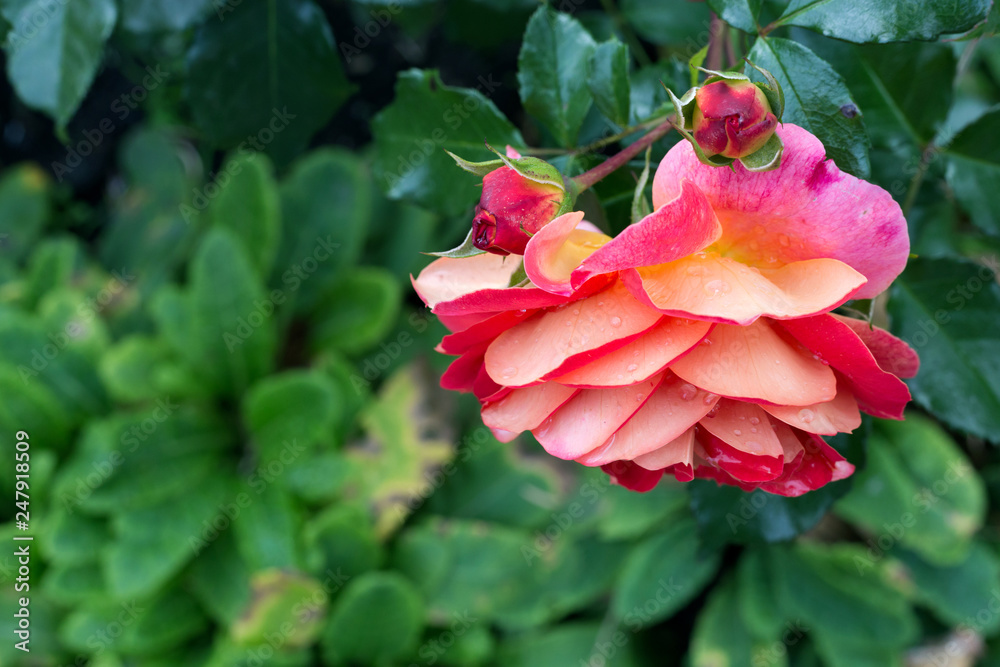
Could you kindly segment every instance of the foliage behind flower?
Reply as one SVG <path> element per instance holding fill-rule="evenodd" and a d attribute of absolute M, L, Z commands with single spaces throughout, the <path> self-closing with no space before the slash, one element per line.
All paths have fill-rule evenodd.
<path fill-rule="evenodd" d="M 822 144 L 805 130 L 788 123 L 777 130 L 786 147 L 781 167 L 761 173 L 702 165 L 688 142 L 679 144 L 662 161 L 653 180 L 654 212 L 611 239 L 584 221 L 582 212 L 566 213 L 538 231 L 526 244 L 523 267 L 530 285 L 508 287 L 519 263 L 490 255 L 434 261 L 414 282 L 418 293 L 453 333 L 441 341 L 440 351 L 459 356 L 441 379 L 446 388 L 473 392 L 481 402 L 483 422 L 503 441 L 529 430 L 551 455 L 606 469 L 621 485 L 648 491 L 667 472 L 683 482 L 698 477 L 794 497 L 851 474 L 854 468 L 822 438 L 859 427 L 861 412 L 899 420 L 910 394 L 899 378 L 914 375 L 919 364 L 913 350 L 886 332 L 831 312 L 850 298 L 869 298 L 881 293 L 904 267 L 909 249 L 905 219 L 886 191 L 839 171 L 825 156 Z"/>

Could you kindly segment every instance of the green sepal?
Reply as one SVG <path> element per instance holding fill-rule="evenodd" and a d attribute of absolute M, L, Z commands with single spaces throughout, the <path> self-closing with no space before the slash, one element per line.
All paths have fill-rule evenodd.
<path fill-rule="evenodd" d="M 648 147 L 645 156 L 645 166 L 637 182 L 636 188 L 633 197 L 631 211 L 631 222 L 634 224 L 652 212 L 651 207 L 644 195 L 645 187 L 648 181 L 650 168 L 651 147 Z"/>
<path fill-rule="evenodd" d="M 486 252 L 475 247 L 473 239 L 473 230 L 471 229 L 461 245 L 448 251 L 440 252 L 429 252 L 424 254 L 438 257 L 455 258 L 466 258 L 479 255 Z"/>
<path fill-rule="evenodd" d="M 530 156 L 513 159 L 509 158 L 486 143 L 487 148 L 496 154 L 505 165 L 513 169 L 522 176 L 537 183 L 555 186 L 565 191 L 566 187 L 562 176 L 554 166 L 538 158 Z"/>
<path fill-rule="evenodd" d="M 741 81 L 750 81 L 749 77 L 744 74 L 745 73 L 734 71 L 725 71 L 711 70 L 701 67 L 697 67 L 698 70 L 709 75 L 703 83 L 703 86 L 720 80 Z"/>
<path fill-rule="evenodd" d="M 698 84 L 699 72 L 701 70 L 701 66 L 707 56 L 708 50 L 708 44 L 707 44 L 689 58 L 688 64 L 691 78 L 691 86 L 695 88 Z"/>
<path fill-rule="evenodd" d="M 748 59 L 744 59 L 746 63 L 758 71 L 765 78 L 765 82 L 755 82 L 755 84 L 764 94 L 768 101 L 774 114 L 779 122 L 781 122 L 784 109 L 784 95 L 781 86 L 775 78 L 769 71 L 759 67 L 754 63 Z"/>
<path fill-rule="evenodd" d="M 666 89 L 675 109 L 677 116 L 684 119 L 684 126 L 673 123 L 674 127 L 691 145 L 700 162 L 707 165 L 716 167 L 729 166 L 736 160 L 719 155 L 708 157 L 685 127 L 693 124 L 687 115 L 693 113 L 696 89 L 693 88 L 686 92 L 683 98 L 678 99 L 670 90 Z"/>
<path fill-rule="evenodd" d="M 693 116 L 696 102 L 695 97 L 697 91 L 697 87 L 690 88 L 679 100 L 674 93 L 661 82 L 669 97 L 674 108 L 675 114 L 682 128 L 693 128 Z M 675 127 L 679 124 L 675 122 Z"/>
<path fill-rule="evenodd" d="M 456 164 L 464 170 L 482 177 L 500 167 L 504 164 L 504 160 L 493 160 L 481 162 L 474 162 L 468 161 L 448 151 L 444 151 L 455 160 Z"/>
<path fill-rule="evenodd" d="M 769 171 L 778 168 L 780 165 L 783 152 L 783 144 L 777 133 L 773 133 L 763 147 L 753 153 L 738 159 L 747 171 L 758 172 Z"/>
<path fill-rule="evenodd" d="M 520 266 L 511 276 L 508 286 L 510 288 L 523 287 L 530 283 L 530 281 L 527 276 L 524 264 L 522 259 Z"/>

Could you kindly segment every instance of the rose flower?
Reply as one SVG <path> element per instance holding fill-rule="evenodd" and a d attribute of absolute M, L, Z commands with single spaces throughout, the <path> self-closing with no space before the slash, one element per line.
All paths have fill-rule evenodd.
<path fill-rule="evenodd" d="M 529 430 L 550 455 L 604 468 L 618 483 L 639 491 L 649 490 L 667 473 L 684 482 L 696 477 L 788 496 L 799 495 L 850 475 L 854 468 L 821 437 L 854 430 L 861 422 L 860 410 L 879 417 L 900 419 L 910 395 L 900 378 L 914 375 L 919 361 L 913 351 L 890 333 L 830 312 L 851 298 L 871 298 L 883 291 L 904 267 L 909 251 L 906 223 L 898 206 L 884 189 L 839 171 L 815 136 L 787 123 L 777 129 L 786 149 L 779 169 L 756 173 L 701 164 L 688 141 L 674 146 L 659 165 L 653 182 L 653 212 L 612 239 L 584 221 L 582 212 L 566 213 L 542 228 L 527 241 L 522 264 L 530 283 L 509 286 L 520 261 L 491 254 L 434 260 L 413 283 L 421 298 L 453 333 L 443 338 L 438 351 L 458 356 L 442 377 L 444 388 L 473 392 L 481 402 L 483 422 L 504 442 Z"/>

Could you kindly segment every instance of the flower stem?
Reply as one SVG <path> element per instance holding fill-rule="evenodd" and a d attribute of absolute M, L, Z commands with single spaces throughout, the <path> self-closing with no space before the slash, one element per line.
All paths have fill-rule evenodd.
<path fill-rule="evenodd" d="M 672 129 L 675 116 L 670 116 L 638 140 L 602 163 L 582 174 L 572 179 L 579 193 L 587 189 L 628 162 L 634 157 Z"/>

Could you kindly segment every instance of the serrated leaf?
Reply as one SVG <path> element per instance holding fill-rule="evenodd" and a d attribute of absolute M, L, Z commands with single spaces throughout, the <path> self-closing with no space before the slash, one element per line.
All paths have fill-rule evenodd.
<path fill-rule="evenodd" d="M 525 109 L 543 123 L 555 137 L 557 142 L 566 147 L 573 146 L 593 99 L 587 85 L 589 63 L 596 46 L 595 41 L 577 20 L 566 14 L 555 12 L 547 6 L 542 6 L 533 14 L 526 27 L 518 62 L 519 92 Z"/>
<path fill-rule="evenodd" d="M 785 107 L 783 121 L 801 126 L 817 136 L 825 146 L 827 157 L 833 159 L 840 168 L 861 178 L 866 177 L 870 170 L 868 155 L 869 141 L 860 113 L 849 119 L 839 110 L 848 103 L 856 106 L 844 81 L 831 66 L 803 45 L 783 38 L 760 38 L 747 57 L 758 66 L 771 72 L 781 85 L 785 95 Z M 748 72 L 753 80 L 764 80 L 759 73 Z"/>
<path fill-rule="evenodd" d="M 82 0 L 54 4 L 46 0 L 28 0 L 18 5 L 19 12 L 11 21 L 11 30 L 7 37 L 7 74 L 20 99 L 30 107 L 44 112 L 54 119 L 58 127 L 63 130 L 79 106 L 91 84 L 103 59 L 105 43 L 113 30 L 118 14 L 114 0 Z"/>

